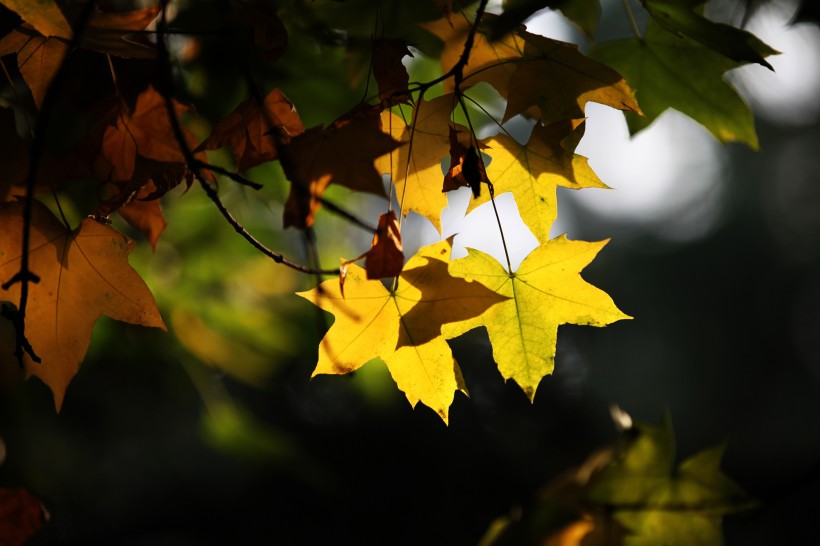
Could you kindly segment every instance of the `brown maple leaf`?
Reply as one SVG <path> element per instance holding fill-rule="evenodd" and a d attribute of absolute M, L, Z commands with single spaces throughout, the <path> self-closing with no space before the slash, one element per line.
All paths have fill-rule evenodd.
<path fill-rule="evenodd" d="M 274 7 L 262 3 L 252 5 L 237 1 L 234 5 L 234 17 L 241 25 L 249 27 L 253 33 L 253 41 L 262 51 L 262 57 L 271 62 L 278 60 L 286 51 L 288 43 L 288 34 L 286 28 L 277 14 Z"/>
<path fill-rule="evenodd" d="M 321 206 L 319 199 L 330 183 L 334 183 L 359 191 L 385 196 L 382 179 L 375 165 L 375 160 L 397 148 L 400 143 L 382 131 L 378 111 L 367 107 L 358 107 L 326 128 L 315 127 L 294 138 L 290 144 L 281 147 L 280 158 L 285 173 L 293 185 L 285 205 L 284 226 L 305 229 L 313 225 L 315 213 Z"/>
<path fill-rule="evenodd" d="M 25 317 L 26 337 L 43 362 L 34 364 L 27 355 L 23 357 L 27 375 L 36 375 L 52 389 L 57 409 L 61 407 L 67 386 L 76 373 L 89 345 L 95 322 L 103 315 L 129 323 L 166 329 L 154 299 L 144 282 L 128 262 L 128 255 L 133 248 L 133 242 L 109 226 L 86 218 L 78 229 L 69 232 L 41 202 L 34 201 L 30 234 L 29 270 L 40 277 L 39 283 L 30 285 Z M 20 271 L 23 228 L 22 202 L 0 205 L 0 223 L 5 227 L 0 232 L 0 282 L 7 282 Z M 3 300 L 12 302 L 19 301 L 20 285 L 16 283 L 0 293 Z M 13 347 L 0 347 L 10 354 Z"/>
<path fill-rule="evenodd" d="M 279 158 L 278 145 L 290 142 L 292 138 L 304 133 L 304 127 L 294 106 L 280 89 L 275 89 L 269 93 L 261 107 L 253 98 L 248 98 L 237 106 L 232 113 L 217 123 L 210 136 L 197 147 L 197 151 L 217 149 L 227 145 L 233 149 L 236 159 L 238 171 L 245 171 L 260 164 Z"/>
<path fill-rule="evenodd" d="M 489 183 L 484 164 L 473 142 L 471 133 L 460 131 L 451 125 L 449 129 L 450 151 L 450 166 L 445 176 L 442 191 L 447 192 L 463 187 L 470 187 L 476 199 L 480 194 L 481 184 Z M 467 145 L 462 141 L 467 140 Z"/>
<path fill-rule="evenodd" d="M 397 104 L 409 102 L 412 96 L 408 90 L 409 76 L 405 67 L 402 63 L 402 58 L 408 55 L 413 56 L 404 40 L 381 38 L 372 40 L 372 66 L 373 74 L 378 86 L 379 94 L 383 107 L 388 108 Z"/>
<path fill-rule="evenodd" d="M 366 275 L 369 280 L 396 277 L 401 273 L 404 263 L 404 257 L 401 238 L 400 227 L 395 212 L 391 210 L 379 216 L 377 230 L 373 238 L 370 249 L 355 259 L 343 261 L 340 270 L 340 290 L 343 297 L 344 293 L 344 284 L 348 266 L 364 258 Z"/>
<path fill-rule="evenodd" d="M 40 107 L 52 81 L 68 52 L 68 43 L 73 36 L 69 24 L 45 24 L 38 18 L 31 21 L 38 24 L 24 23 L 0 40 L 0 57 L 13 53 L 17 54 L 18 67 L 23 78 L 31 91 L 36 105 Z M 150 58 L 155 56 L 155 46 L 141 36 L 132 34 L 142 30 L 155 19 L 161 8 L 157 5 L 140 10 L 125 12 L 108 12 L 96 10 L 92 14 L 78 44 L 82 48 L 116 56 L 134 58 Z"/>

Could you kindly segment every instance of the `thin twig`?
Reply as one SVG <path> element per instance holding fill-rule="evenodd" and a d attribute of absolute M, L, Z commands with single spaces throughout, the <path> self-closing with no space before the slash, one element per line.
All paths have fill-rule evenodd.
<path fill-rule="evenodd" d="M 4 306 L 2 314 L 14 323 L 16 339 L 14 354 L 20 366 L 24 366 L 24 354 L 28 354 L 34 362 L 42 362 L 25 336 L 25 317 L 29 293 L 29 283 L 39 283 L 40 278 L 29 269 L 30 240 L 35 187 L 38 171 L 44 151 L 46 133 L 59 90 L 65 77 L 67 62 L 70 53 L 76 47 L 96 5 L 96 0 L 90 0 L 84 6 L 74 25 L 74 33 L 68 44 L 66 52 L 40 106 L 40 113 L 35 122 L 34 135 L 30 151 L 30 161 L 25 183 L 26 190 L 24 198 L 23 215 L 22 250 L 20 270 L 8 281 L 1 286 L 6 291 L 15 283 L 20 282 L 20 297 L 18 309 L 12 312 L 8 306 Z"/>
<path fill-rule="evenodd" d="M 193 166 L 199 169 L 206 170 L 225 176 L 238 183 L 252 188 L 257 190 L 263 188 L 264 186 L 245 177 L 233 171 L 224 168 L 220 166 L 204 162 L 194 158 Z M 329 211 L 338 215 L 346 219 L 352 223 L 371 233 L 376 233 L 376 228 L 322 196 L 314 196 L 314 198 L 324 205 Z"/>
<path fill-rule="evenodd" d="M 164 30 L 167 23 L 167 10 L 168 0 L 163 0 L 161 4 L 161 15 L 157 30 L 157 40 L 158 56 L 161 66 L 160 81 L 162 85 L 163 94 L 172 130 L 188 167 L 192 172 L 202 188 L 223 216 L 234 229 L 240 235 L 258 250 L 276 262 L 301 272 L 313 274 L 332 275 L 339 275 L 339 269 L 320 270 L 304 266 L 290 261 L 281 254 L 274 252 L 249 233 L 230 212 L 221 200 L 216 189 L 203 177 L 191 150 L 186 140 L 172 102 L 173 90 L 173 82 L 170 63 L 170 58 L 165 40 Z"/>
<path fill-rule="evenodd" d="M 508 272 L 512 274 L 511 262 L 505 236 L 501 222 L 500 217 L 495 200 L 495 194 L 493 185 L 489 179 L 487 184 L 491 202 L 499 230 L 503 247 Z M 486 173 L 483 156 L 481 155 L 479 143 L 467 108 L 460 89 L 455 89 L 458 94 L 459 103 L 466 118 L 475 149 L 483 169 Z"/>
<path fill-rule="evenodd" d="M 626 13 L 632 30 L 638 40 L 643 40 L 630 5 L 629 4 L 629 0 L 622 0 L 623 7 Z"/>

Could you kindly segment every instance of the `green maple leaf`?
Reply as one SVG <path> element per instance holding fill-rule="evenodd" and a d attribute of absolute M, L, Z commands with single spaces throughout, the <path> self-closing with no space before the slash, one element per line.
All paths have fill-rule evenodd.
<path fill-rule="evenodd" d="M 668 108 L 674 108 L 699 122 L 721 142 L 739 141 L 757 150 L 758 142 L 752 113 L 740 96 L 722 77 L 725 72 L 742 65 L 686 37 L 680 37 L 666 31 L 650 19 L 645 36 L 641 40 L 636 38 L 608 43 L 590 52 L 591 56 L 617 69 L 636 91 L 644 116 L 640 117 L 627 112 L 626 117 L 631 133 L 636 133 L 648 126 Z"/>
<path fill-rule="evenodd" d="M 674 34 L 686 36 L 719 53 L 735 61 L 757 63 L 772 70 L 771 66 L 763 57 L 779 53 L 750 33 L 725 24 L 710 21 L 695 11 L 700 6 L 705 3 L 704 0 L 641 0 L 644 6 L 658 24 Z"/>
<path fill-rule="evenodd" d="M 613 512 L 613 518 L 628 530 L 623 543 L 628 546 L 662 544 L 673 546 L 694 544 L 705 545 L 722 545 L 721 519 L 724 515 L 754 506 L 754 501 L 733 481 L 720 470 L 725 444 L 695 454 L 676 467 L 674 433 L 668 415 L 660 427 L 640 424 L 626 433 L 624 442 L 607 465 L 593 475 L 586 487 L 586 500 L 596 505 L 606 507 Z"/>

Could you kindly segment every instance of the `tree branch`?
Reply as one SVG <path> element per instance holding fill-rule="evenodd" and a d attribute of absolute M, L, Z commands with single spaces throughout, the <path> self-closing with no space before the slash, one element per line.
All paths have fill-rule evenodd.
<path fill-rule="evenodd" d="M 46 133 L 56 99 L 64 78 L 69 54 L 78 44 L 96 5 L 96 0 L 89 0 L 83 7 L 74 25 L 74 33 L 68 44 L 67 50 L 53 79 L 47 90 L 35 123 L 33 140 L 31 146 L 29 168 L 26 176 L 23 215 L 22 250 L 20 270 L 8 281 L 1 286 L 5 291 L 16 283 L 20 283 L 20 297 L 18 307 L 16 311 L 7 306 L 3 306 L 2 315 L 12 321 L 15 328 L 15 349 L 14 354 L 21 368 L 24 366 L 24 355 L 28 354 L 34 362 L 40 363 L 41 359 L 36 353 L 25 335 L 25 317 L 29 293 L 29 283 L 39 283 L 40 278 L 29 269 L 30 236 L 36 176 L 44 150 Z"/>
<path fill-rule="evenodd" d="M 196 159 L 186 140 L 172 102 L 174 91 L 169 52 L 165 40 L 165 31 L 167 24 L 167 10 L 168 0 L 162 0 L 160 18 L 157 28 L 157 38 L 158 58 L 161 66 L 160 77 L 161 90 L 164 98 L 172 130 L 188 167 L 207 195 L 234 230 L 258 250 L 276 262 L 301 272 L 320 275 L 339 275 L 339 269 L 316 269 L 304 266 L 291 261 L 270 249 L 248 232 L 230 212 L 221 200 L 216 189 L 202 176 L 201 162 Z"/>

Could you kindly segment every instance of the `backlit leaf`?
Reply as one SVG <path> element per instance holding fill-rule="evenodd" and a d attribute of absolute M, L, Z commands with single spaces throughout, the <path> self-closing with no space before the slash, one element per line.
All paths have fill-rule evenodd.
<path fill-rule="evenodd" d="M 267 95 L 261 107 L 253 98 L 248 98 L 236 107 L 233 112 L 219 122 L 214 128 L 210 136 L 198 146 L 197 150 L 213 150 L 228 145 L 235 153 L 238 171 L 244 171 L 279 157 L 277 143 L 288 143 L 294 137 L 304 132 L 304 127 L 294 106 L 279 89 L 275 89 Z"/>
<path fill-rule="evenodd" d="M 584 281 L 579 273 L 597 254 L 607 241 L 592 243 L 569 240 L 563 235 L 539 246 L 528 255 L 515 273 L 510 273 L 494 258 L 480 251 L 468 248 L 468 256 L 450 263 L 449 271 L 455 277 L 479 282 L 493 292 L 509 299 L 492 307 L 482 314 L 470 320 L 442 327 L 444 336 L 451 339 L 477 326 L 486 326 L 493 349 L 493 356 L 503 377 L 515 380 L 532 401 L 541 378 L 553 372 L 558 326 L 562 324 L 605 326 L 615 321 L 630 318 L 619 310 L 606 293 Z"/>
<path fill-rule="evenodd" d="M 750 61 L 772 69 L 771 65 L 763 57 L 778 53 L 749 32 L 724 24 L 711 21 L 694 11 L 703 4 L 703 0 L 641 0 L 644 6 L 657 23 L 672 33 L 686 36 L 715 51 L 737 62 L 745 63 Z"/>
<path fill-rule="evenodd" d="M 560 186 L 576 189 L 592 187 L 607 188 L 588 165 L 587 158 L 568 151 L 562 144 L 562 140 L 573 131 L 579 120 L 571 121 L 567 120 L 549 126 L 535 125 L 527 143 L 523 145 L 503 133 L 482 141 L 487 147 L 485 151 L 491 158 L 487 173 L 496 195 L 512 192 L 522 218 L 538 241 L 549 240 L 549 230 L 557 215 L 556 187 Z M 488 193 L 470 201 L 467 212 L 490 200 Z"/>
<path fill-rule="evenodd" d="M 447 343 L 441 335 L 442 325 L 472 319 L 506 298 L 488 290 L 480 284 L 451 277 L 446 270 L 452 243 L 448 240 L 421 249 L 407 263 L 399 278 L 396 291 L 388 291 L 380 281 L 367 279 L 364 269 L 350 264 L 347 274 L 344 297 L 340 292 L 339 284 L 334 280 L 325 281 L 320 288 L 298 294 L 335 316 L 335 321 L 320 344 L 318 363 L 312 375 L 351 373 L 372 359 L 379 358 L 385 362 L 394 380 L 413 406 L 420 401 L 438 413 L 445 421 L 456 390 L 466 391 L 461 373 Z"/>
<path fill-rule="evenodd" d="M 332 182 L 357 191 L 362 191 L 381 196 L 385 195 L 383 182 L 374 162 L 380 157 L 392 151 L 401 144 L 381 130 L 378 114 L 363 109 L 353 111 L 339 119 L 327 128 L 314 127 L 295 137 L 289 144 L 281 146 L 280 159 L 287 178 L 291 181 L 291 189 L 285 205 L 284 227 L 292 226 L 303 229 L 313 226 L 315 213 L 322 206 L 318 199 Z"/>
<path fill-rule="evenodd" d="M 429 219 L 437 229 L 441 230 L 440 218 L 442 209 L 448 205 L 447 197 L 442 191 L 444 177 L 440 163 L 450 154 L 450 127 L 462 134 L 468 134 L 467 128 L 450 122 L 455 98 L 451 93 L 429 100 L 419 100 L 416 106 L 416 112 L 405 114 L 407 121 L 396 113 L 383 112 L 381 125 L 384 131 L 390 134 L 404 145 L 375 162 L 379 172 L 390 174 L 396 189 L 396 194 L 403 216 L 413 211 Z M 409 125 L 415 122 L 414 131 Z"/>
<path fill-rule="evenodd" d="M 35 201 L 32 218 L 29 263 L 30 270 L 40 277 L 40 283 L 30 285 L 26 317 L 26 336 L 43 362 L 35 363 L 25 356 L 26 375 L 36 375 L 52 389 L 57 410 L 61 407 L 67 386 L 78 370 L 90 342 L 95 322 L 102 315 L 133 324 L 165 328 L 153 297 L 137 272 L 127 262 L 134 243 L 110 227 L 88 218 L 73 232 L 67 230 L 45 206 Z M 23 226 L 22 203 L 11 203 L 0 206 L 0 279 L 4 284 L 20 270 Z M 18 282 L 0 294 L 3 300 L 14 302 L 19 301 L 20 290 Z M 4 347 L 0 349 L 11 354 L 12 348 Z"/>
<path fill-rule="evenodd" d="M 740 141 L 757 150 L 758 144 L 752 113 L 739 95 L 722 77 L 725 72 L 741 65 L 687 38 L 676 36 L 666 31 L 650 20 L 643 40 L 631 39 L 607 43 L 590 52 L 591 55 L 621 72 L 632 87 L 639 90 L 638 95 L 645 116 L 639 117 L 627 112 L 626 117 L 632 134 L 645 128 L 668 108 L 674 108 L 702 124 L 721 142 Z"/>
<path fill-rule="evenodd" d="M 55 0 L 0 0 L 0 3 L 16 13 L 44 37 L 58 37 L 69 41 L 73 35 L 71 27 Z"/>

